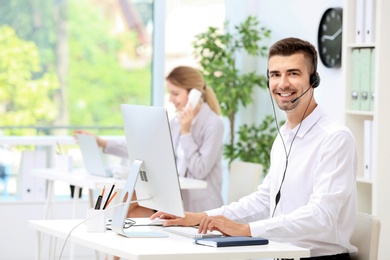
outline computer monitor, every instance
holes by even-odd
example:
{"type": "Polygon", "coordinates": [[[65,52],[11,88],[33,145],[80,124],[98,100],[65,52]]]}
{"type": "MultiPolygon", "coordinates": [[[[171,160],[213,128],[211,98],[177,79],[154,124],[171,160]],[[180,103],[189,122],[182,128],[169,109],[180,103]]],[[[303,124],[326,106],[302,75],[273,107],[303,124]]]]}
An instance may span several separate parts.
{"type": "Polygon", "coordinates": [[[136,190],[137,198],[139,205],[145,207],[182,217],[184,216],[184,210],[176,164],[171,135],[168,117],[165,108],[154,106],[145,106],[122,104],[121,107],[129,158],[132,164],[130,172],[123,190],[122,190],[119,203],[125,202],[122,206],[118,206],[115,210],[111,226],[114,231],[121,235],[129,237],[152,236],[158,236],[158,234],[133,232],[131,229],[123,229],[123,224],[126,218],[134,189],[136,190]]]}

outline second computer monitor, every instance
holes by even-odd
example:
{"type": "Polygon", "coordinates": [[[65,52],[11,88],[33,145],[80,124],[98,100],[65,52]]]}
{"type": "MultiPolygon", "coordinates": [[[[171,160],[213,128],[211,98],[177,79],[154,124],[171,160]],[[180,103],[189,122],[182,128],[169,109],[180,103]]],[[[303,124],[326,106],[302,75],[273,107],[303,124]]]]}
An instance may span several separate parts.
{"type": "Polygon", "coordinates": [[[139,205],[145,207],[175,215],[180,217],[184,216],[184,210],[176,164],[167,112],[163,107],[145,106],[131,105],[123,104],[121,106],[125,133],[130,162],[132,163],[132,168],[124,188],[121,194],[121,201],[125,201],[124,205],[115,210],[113,221],[122,224],[126,217],[132,194],[135,187],[139,205]]]}

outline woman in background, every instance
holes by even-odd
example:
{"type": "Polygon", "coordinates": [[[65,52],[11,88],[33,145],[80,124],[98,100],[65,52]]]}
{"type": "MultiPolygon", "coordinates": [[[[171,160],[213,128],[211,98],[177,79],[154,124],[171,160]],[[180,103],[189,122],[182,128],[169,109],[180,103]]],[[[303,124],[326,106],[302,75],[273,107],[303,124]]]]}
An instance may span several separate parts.
{"type": "MultiPolygon", "coordinates": [[[[166,78],[167,88],[170,96],[169,101],[173,103],[177,111],[176,115],[170,122],[174,150],[176,158],[178,172],[180,176],[188,178],[204,180],[207,181],[207,188],[203,189],[196,189],[182,190],[183,201],[185,211],[197,212],[212,209],[223,205],[221,190],[222,184],[222,165],[223,139],[222,141],[224,127],[220,116],[220,106],[214,92],[205,82],[200,72],[192,67],[184,66],[179,66],[172,70],[166,78]],[[189,94],[191,89],[195,89],[201,91],[201,97],[198,103],[193,108],[191,104],[187,106],[189,94]]],[[[97,144],[104,149],[102,150],[106,153],[128,158],[127,147],[125,142],[112,141],[102,139],[96,136],[97,144]]],[[[153,210],[144,208],[133,202],[130,207],[128,217],[148,217],[153,214],[153,210]]],[[[81,130],[76,130],[74,134],[92,134],[81,130]]]]}

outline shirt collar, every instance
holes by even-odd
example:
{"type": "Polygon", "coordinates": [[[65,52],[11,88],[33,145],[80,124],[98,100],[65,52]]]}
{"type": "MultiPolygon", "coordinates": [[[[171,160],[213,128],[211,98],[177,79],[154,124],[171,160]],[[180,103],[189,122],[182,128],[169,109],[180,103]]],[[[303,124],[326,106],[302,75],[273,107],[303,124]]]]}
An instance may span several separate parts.
{"type": "Polygon", "coordinates": [[[291,135],[295,135],[298,130],[297,137],[303,138],[306,133],[313,127],[324,114],[323,110],[317,105],[317,107],[299,124],[293,129],[291,130],[288,129],[288,122],[287,122],[282,126],[281,131],[283,135],[289,134],[291,135]]]}

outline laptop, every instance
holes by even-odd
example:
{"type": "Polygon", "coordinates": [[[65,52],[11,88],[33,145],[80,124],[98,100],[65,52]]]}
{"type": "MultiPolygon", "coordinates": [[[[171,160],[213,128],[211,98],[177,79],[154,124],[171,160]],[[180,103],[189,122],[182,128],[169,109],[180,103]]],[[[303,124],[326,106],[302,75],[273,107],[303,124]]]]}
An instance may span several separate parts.
{"type": "Polygon", "coordinates": [[[81,152],[83,160],[87,173],[92,175],[104,177],[112,177],[113,175],[112,171],[107,167],[103,159],[101,148],[99,148],[95,138],[95,136],[86,134],[77,134],[77,139],[81,152]]]}

